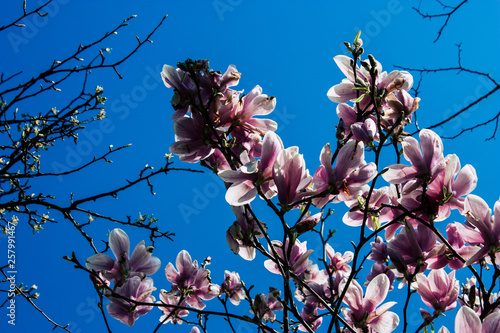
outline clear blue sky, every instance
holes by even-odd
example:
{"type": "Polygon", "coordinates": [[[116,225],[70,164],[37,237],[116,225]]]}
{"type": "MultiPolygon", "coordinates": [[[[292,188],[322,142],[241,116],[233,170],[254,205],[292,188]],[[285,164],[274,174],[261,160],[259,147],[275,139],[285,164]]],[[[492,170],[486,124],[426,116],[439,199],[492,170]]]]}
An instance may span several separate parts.
{"type": "MultiPolygon", "coordinates": [[[[286,147],[298,145],[309,169],[312,174],[319,164],[319,154],[324,144],[335,140],[336,106],[325,96],[328,89],[344,77],[331,58],[344,52],[343,42],[352,40],[358,30],[362,30],[365,50],[379,60],[387,71],[394,70],[393,65],[430,68],[456,66],[457,43],[462,43],[462,65],[489,74],[500,80],[500,69],[497,63],[499,32],[497,20],[500,10],[500,1],[471,1],[454,15],[437,43],[433,43],[443,20],[424,21],[411,7],[419,5],[419,1],[315,1],[307,5],[302,1],[259,1],[237,0],[191,1],[88,1],[54,0],[46,19],[26,19],[27,28],[11,29],[1,34],[0,70],[9,75],[23,69],[23,77],[28,78],[48,67],[53,60],[74,51],[78,44],[93,41],[131,15],[138,15],[127,28],[101,47],[112,47],[111,58],[120,56],[136,45],[135,34],[144,37],[167,13],[169,17],[153,38],[154,43],[145,46],[119,69],[124,78],[119,81],[112,70],[96,71],[90,76],[91,85],[103,85],[108,119],[104,125],[92,124],[76,146],[71,142],[64,142],[47,153],[42,162],[42,170],[52,173],[60,168],[81,166],[87,158],[104,153],[112,143],[115,147],[132,143],[131,147],[114,155],[112,164],[100,164],[76,175],[51,179],[33,188],[34,192],[55,193],[61,202],[69,202],[69,193],[73,191],[76,199],[113,188],[136,176],[138,170],[147,164],[160,167],[174,137],[170,117],[173,111],[169,103],[173,92],[164,87],[159,75],[163,64],[173,65],[188,58],[208,58],[213,69],[223,71],[233,63],[242,74],[238,89],[249,91],[258,83],[264,92],[277,98],[277,106],[272,118],[278,122],[278,132],[286,147]]],[[[225,201],[223,183],[211,174],[170,173],[154,180],[156,196],[152,197],[145,186],[139,186],[115,199],[102,200],[91,207],[95,210],[122,217],[155,214],[163,228],[176,233],[174,242],[162,241],[154,252],[162,261],[162,268],[153,276],[157,289],[170,287],[163,273],[166,263],[173,261],[180,250],[186,249],[200,262],[207,256],[212,256],[211,272],[214,282],[221,283],[225,269],[238,271],[246,284],[256,284],[256,291],[266,293],[267,287],[280,281],[264,269],[260,256],[251,264],[232,254],[226,243],[225,232],[235,218],[225,201]],[[187,207],[193,214],[181,214],[187,207]]],[[[67,324],[76,333],[104,331],[103,321],[95,305],[97,297],[85,272],[75,270],[60,257],[74,251],[83,262],[93,252],[66,220],[48,226],[33,237],[21,218],[16,238],[19,282],[38,285],[41,296],[37,303],[56,323],[67,324]]],[[[455,109],[462,107],[491,88],[476,77],[450,73],[445,75],[427,75],[422,82],[418,115],[420,127],[428,126],[445,118],[455,109]]],[[[500,182],[497,177],[500,147],[497,140],[485,141],[494,131],[492,125],[444,142],[446,154],[455,153],[459,155],[462,166],[471,163],[476,169],[480,181],[474,193],[483,197],[491,207],[500,195],[500,182]]],[[[494,96],[437,131],[443,135],[453,135],[472,123],[485,121],[498,111],[498,96],[494,96]]],[[[15,332],[50,331],[51,325],[27,304],[18,298],[15,332]]],[[[336,205],[329,227],[339,231],[331,244],[336,250],[345,251],[355,231],[340,222],[346,206],[336,205]]],[[[42,112],[67,100],[69,93],[82,81],[74,81],[75,86],[66,85],[61,93],[34,101],[25,112],[42,112]]],[[[131,329],[110,318],[112,332],[152,331],[161,315],[159,309],[154,309],[131,329]]],[[[3,3],[2,25],[13,20],[22,12],[22,0],[3,3]]],[[[114,226],[97,220],[88,231],[98,244],[114,226]]],[[[410,332],[420,325],[419,306],[429,311],[415,296],[415,314],[410,316],[410,332]]],[[[133,246],[148,235],[133,229],[127,229],[133,246]]],[[[169,325],[162,332],[189,332],[190,327],[169,325]]],[[[5,308],[0,313],[0,331],[13,331],[6,323],[5,308]]],[[[210,332],[227,332],[226,325],[218,328],[213,317],[209,323],[210,332]]],[[[444,323],[453,331],[453,313],[438,322],[437,329],[444,323]]],[[[273,219],[261,204],[261,219],[272,224],[273,219]]],[[[310,238],[307,247],[319,250],[319,243],[310,238]]],[[[6,249],[6,236],[0,236],[0,249],[6,249]]],[[[248,305],[244,305],[234,311],[246,314],[248,305]]],[[[175,162],[176,167],[201,167],[175,162]]],[[[33,9],[39,2],[28,1],[28,9],[33,9]]],[[[237,332],[252,332],[243,324],[237,332]]],[[[436,5],[422,8],[437,11],[436,5]]],[[[454,215],[456,221],[462,221],[462,217],[454,215]]],[[[84,222],[87,216],[77,216],[84,222]]]]}

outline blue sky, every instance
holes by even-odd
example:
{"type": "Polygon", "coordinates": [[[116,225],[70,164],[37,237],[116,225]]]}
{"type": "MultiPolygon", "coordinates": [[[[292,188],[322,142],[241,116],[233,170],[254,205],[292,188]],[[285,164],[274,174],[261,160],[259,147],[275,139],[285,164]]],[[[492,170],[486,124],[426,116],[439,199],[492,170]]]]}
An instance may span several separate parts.
{"type": "MultiPolygon", "coordinates": [[[[28,78],[48,67],[53,60],[74,51],[78,44],[93,41],[131,15],[138,15],[129,25],[102,47],[112,47],[110,59],[119,57],[136,45],[135,34],[142,38],[168,13],[168,19],[152,38],[155,43],[146,45],[118,69],[124,78],[119,81],[112,70],[96,71],[90,77],[91,85],[103,85],[108,119],[104,122],[91,124],[81,136],[77,145],[67,141],[50,150],[42,159],[42,169],[48,172],[79,166],[92,157],[106,152],[109,145],[119,146],[132,143],[131,147],[114,155],[112,164],[100,164],[74,175],[50,179],[33,186],[33,192],[55,193],[60,202],[68,203],[71,191],[79,198],[115,187],[134,177],[145,164],[161,167],[169,146],[174,140],[170,101],[173,92],[164,87],[159,75],[163,64],[173,65],[188,58],[210,60],[211,68],[224,72],[229,64],[234,64],[243,75],[238,88],[248,92],[257,84],[263,87],[263,92],[277,98],[277,107],[271,118],[278,122],[278,132],[286,147],[298,145],[312,174],[319,164],[319,154],[324,144],[335,140],[336,106],[325,96],[328,89],[344,77],[331,58],[344,52],[343,41],[352,41],[357,31],[361,30],[366,52],[374,55],[388,72],[396,65],[431,68],[457,66],[457,43],[462,43],[462,65],[500,78],[500,69],[497,64],[499,31],[496,21],[500,12],[500,1],[472,1],[454,14],[438,42],[433,43],[444,19],[424,20],[412,9],[420,1],[358,1],[354,4],[340,1],[316,1],[307,5],[301,1],[259,1],[237,0],[191,1],[92,1],[54,0],[46,18],[27,19],[25,28],[11,29],[0,34],[2,49],[0,56],[1,71],[10,75],[22,69],[21,78],[28,78]]],[[[121,217],[154,214],[163,228],[176,233],[174,242],[164,241],[158,244],[154,254],[162,259],[162,268],[153,277],[158,289],[171,287],[162,273],[166,264],[174,260],[179,250],[186,249],[200,262],[207,256],[212,256],[211,272],[214,282],[222,282],[224,270],[236,270],[247,284],[256,284],[255,291],[266,293],[268,287],[280,280],[265,271],[260,257],[249,263],[231,253],[226,243],[225,232],[234,220],[234,216],[225,201],[223,183],[211,174],[170,173],[154,180],[156,195],[151,197],[146,186],[140,185],[114,199],[106,199],[86,207],[121,217]]],[[[37,303],[52,319],[61,324],[69,323],[73,332],[102,332],[103,323],[95,304],[97,299],[87,275],[60,258],[74,251],[82,261],[93,253],[75,229],[66,221],[46,226],[43,231],[33,236],[21,219],[16,235],[18,271],[17,280],[29,285],[37,283],[41,296],[37,303]]],[[[438,122],[492,88],[487,82],[466,74],[447,73],[425,76],[421,86],[418,119],[422,128],[438,122]]],[[[497,177],[499,145],[497,140],[485,141],[494,131],[491,124],[453,140],[444,140],[445,154],[457,153],[463,165],[470,163],[476,168],[479,180],[475,193],[481,196],[492,206],[499,196],[500,182],[497,177]]],[[[464,127],[487,120],[498,112],[498,96],[494,95],[436,132],[451,137],[464,127]]],[[[51,325],[22,300],[18,300],[16,328],[6,324],[5,308],[0,311],[0,331],[50,331],[51,325]]],[[[27,112],[37,112],[62,104],[81,83],[78,79],[62,87],[63,91],[25,104],[27,112]]],[[[345,211],[345,206],[336,205],[328,227],[339,230],[331,244],[337,251],[345,251],[355,230],[342,225],[341,218],[345,211]]],[[[155,309],[130,329],[111,318],[113,332],[153,331],[161,312],[155,309]]],[[[4,5],[1,25],[11,21],[22,12],[22,1],[10,1],[4,5]]],[[[97,220],[88,231],[98,243],[114,225],[97,220]]],[[[410,315],[410,332],[420,325],[418,307],[427,308],[415,297],[414,314],[410,315]]],[[[133,229],[127,229],[133,246],[148,235],[133,229]]],[[[190,332],[186,325],[176,326],[163,327],[164,332],[190,332]]],[[[272,217],[263,205],[257,204],[265,221],[272,225],[272,217]]],[[[212,317],[212,332],[230,331],[212,317]]],[[[438,322],[452,328],[453,313],[438,322]]],[[[319,249],[319,242],[308,238],[309,248],[319,249]]],[[[7,237],[0,236],[0,248],[6,248],[7,237]]],[[[201,168],[176,161],[174,166],[201,168]]],[[[237,332],[251,332],[247,326],[241,325],[237,332]]],[[[28,9],[33,9],[39,3],[28,1],[28,9]]],[[[235,312],[247,314],[245,304],[235,312]]],[[[423,10],[439,10],[434,4],[423,10]]],[[[392,156],[387,156],[386,163],[393,163],[392,156]]],[[[462,221],[462,217],[454,215],[455,221],[462,221]]],[[[84,222],[87,216],[77,216],[84,222]]]]}

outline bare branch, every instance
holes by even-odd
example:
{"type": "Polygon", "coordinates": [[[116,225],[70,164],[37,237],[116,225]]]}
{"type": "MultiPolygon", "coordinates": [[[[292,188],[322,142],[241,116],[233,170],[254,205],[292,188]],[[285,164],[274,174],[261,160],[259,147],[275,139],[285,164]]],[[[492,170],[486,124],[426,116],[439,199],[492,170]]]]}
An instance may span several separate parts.
{"type": "Polygon", "coordinates": [[[438,32],[438,34],[434,42],[435,44],[439,39],[444,29],[447,25],[452,15],[462,6],[466,3],[468,2],[468,0],[464,0],[459,4],[456,6],[450,6],[443,4],[440,0],[436,0],[443,8],[443,10],[448,10],[449,8],[449,11],[437,14],[433,14],[423,13],[419,8],[413,7],[413,8],[416,12],[422,16],[422,18],[432,20],[433,18],[446,17],[445,21],[442,25],[438,32]]]}

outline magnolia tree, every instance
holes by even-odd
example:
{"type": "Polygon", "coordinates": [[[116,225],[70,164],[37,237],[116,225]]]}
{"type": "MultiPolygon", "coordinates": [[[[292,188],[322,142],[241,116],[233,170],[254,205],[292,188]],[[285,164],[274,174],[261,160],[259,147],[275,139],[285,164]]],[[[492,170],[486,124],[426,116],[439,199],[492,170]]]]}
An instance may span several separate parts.
{"type": "MultiPolygon", "coordinates": [[[[129,238],[122,229],[110,231],[108,243],[113,255],[98,253],[81,262],[76,253],[66,258],[78,268],[87,271],[98,293],[109,300],[107,313],[129,327],[142,316],[158,318],[155,333],[165,325],[189,323],[191,332],[208,332],[207,317],[222,316],[231,331],[236,332],[233,323],[239,320],[255,326],[258,332],[324,331],[329,332],[406,332],[409,324],[409,302],[421,301],[421,324],[416,331],[450,332],[439,321],[440,317],[456,307],[455,332],[500,332],[500,300],[497,293],[500,274],[500,201],[489,203],[472,193],[477,183],[475,168],[470,165],[461,166],[458,155],[444,155],[442,139],[434,132],[423,128],[415,138],[404,132],[421,100],[411,96],[412,75],[405,71],[385,72],[373,55],[365,56],[359,32],[352,44],[345,43],[351,56],[339,55],[333,59],[346,78],[328,90],[327,97],[337,105],[336,142],[324,144],[319,155],[320,166],[310,175],[298,147],[286,147],[276,132],[278,123],[265,117],[275,109],[276,98],[267,96],[258,85],[245,95],[236,89],[242,74],[232,65],[223,73],[209,69],[208,60],[187,60],[174,67],[165,64],[161,75],[166,86],[175,92],[172,99],[175,140],[169,151],[187,163],[198,163],[216,173],[227,188],[225,198],[235,215],[235,221],[226,221],[226,236],[229,249],[244,260],[259,260],[269,273],[281,276],[281,284],[269,286],[269,291],[255,291],[248,281],[243,282],[237,271],[225,270],[223,280],[211,279],[208,257],[200,265],[185,249],[180,252],[173,263],[162,265],[159,258],[152,255],[152,247],[140,242],[131,253],[129,238]],[[353,248],[334,250],[330,244],[336,235],[325,226],[335,205],[348,206],[342,222],[357,231],[350,234],[353,248]],[[318,237],[323,250],[319,260],[313,261],[304,236],[318,237]],[[387,150],[395,151],[393,164],[381,165],[381,154],[387,150]],[[165,271],[169,285],[155,285],[152,275],[165,271]],[[457,210],[464,218],[459,222],[448,221],[452,210],[457,210]],[[224,305],[224,311],[210,310],[210,303],[218,301],[224,305]],[[272,211],[280,228],[265,223],[272,211]],[[398,303],[385,300],[389,293],[399,294],[398,303]],[[467,279],[459,281],[456,273],[459,269],[467,279]],[[265,201],[257,210],[253,200],[265,201]]],[[[160,258],[164,262],[174,258],[160,258]]]]}

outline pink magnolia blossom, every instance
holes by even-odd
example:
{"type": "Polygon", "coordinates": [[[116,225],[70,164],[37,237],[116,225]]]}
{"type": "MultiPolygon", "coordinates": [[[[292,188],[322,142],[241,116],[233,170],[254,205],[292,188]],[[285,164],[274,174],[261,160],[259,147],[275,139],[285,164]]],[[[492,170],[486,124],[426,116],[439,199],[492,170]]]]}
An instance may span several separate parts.
{"type": "Polygon", "coordinates": [[[494,312],[490,314],[484,319],[482,323],[479,317],[476,312],[469,308],[463,305],[458,311],[455,320],[455,333],[468,333],[472,332],[483,333],[496,333],[500,332],[500,312],[494,312]]]}
{"type": "Polygon", "coordinates": [[[424,225],[419,225],[416,231],[411,225],[407,224],[403,230],[394,238],[388,243],[388,253],[393,263],[398,269],[409,270],[412,274],[418,266],[420,272],[424,272],[429,264],[429,260],[433,259],[440,254],[441,248],[437,242],[437,235],[424,225]]]}
{"type": "MultiPolygon", "coordinates": [[[[123,323],[129,326],[133,326],[136,320],[150,311],[154,307],[147,305],[137,305],[133,302],[120,298],[109,296],[110,303],[107,306],[107,310],[110,316],[121,321],[123,323]]],[[[153,280],[150,278],[145,278],[142,280],[139,276],[134,276],[126,281],[124,285],[115,289],[116,293],[133,301],[148,303],[155,303],[155,297],[150,294],[157,289],[153,287],[153,280]]]]}
{"type": "MultiPolygon", "coordinates": [[[[373,133],[373,138],[376,142],[379,140],[376,127],[377,119],[374,115],[368,115],[365,120],[359,120],[357,114],[356,110],[351,106],[345,103],[341,103],[337,106],[336,111],[338,118],[342,120],[343,122],[346,138],[352,131],[354,126],[360,126],[370,118],[370,122],[364,126],[365,128],[360,130],[366,131],[369,133],[373,133]]],[[[353,132],[354,139],[364,141],[361,139],[357,138],[353,132]]]]}
{"type": "Polygon", "coordinates": [[[420,98],[415,98],[411,97],[407,91],[403,89],[400,89],[389,93],[384,102],[384,113],[382,117],[382,124],[386,127],[393,126],[401,119],[399,123],[401,126],[405,126],[406,124],[410,123],[413,113],[418,109],[419,105],[420,98]]]}
{"type": "Polygon", "coordinates": [[[116,228],[111,231],[109,235],[109,246],[116,258],[115,260],[105,254],[101,253],[89,257],[86,261],[86,268],[101,272],[103,277],[109,281],[113,280],[117,286],[121,286],[130,278],[136,276],[143,278],[148,275],[154,275],[161,265],[161,262],[158,258],[151,255],[153,248],[152,246],[146,246],[143,240],[135,247],[130,258],[129,253],[130,241],[128,236],[122,229],[116,228]]]}
{"type": "Polygon", "coordinates": [[[430,202],[438,207],[434,221],[440,221],[449,217],[451,209],[458,209],[462,214],[464,207],[465,196],[472,192],[475,188],[477,184],[477,177],[475,169],[471,165],[467,165],[460,169],[460,162],[458,157],[454,154],[445,156],[446,168],[441,172],[437,176],[429,185],[426,194],[430,200],[430,202]]]}
{"type": "Polygon", "coordinates": [[[427,277],[423,274],[417,274],[416,278],[415,289],[419,294],[426,305],[433,308],[436,313],[440,314],[444,312],[455,308],[457,304],[457,300],[459,293],[459,284],[455,277],[455,270],[453,270],[448,274],[442,269],[433,269],[427,277]]]}
{"type": "Polygon", "coordinates": [[[280,291],[274,288],[269,287],[270,291],[267,296],[263,294],[258,294],[252,302],[250,312],[254,314],[257,318],[266,322],[269,320],[272,322],[274,322],[276,318],[274,311],[282,311],[284,307],[279,299],[280,291]]]}
{"type": "MultiPolygon", "coordinates": [[[[318,297],[314,293],[310,292],[308,288],[303,287],[301,288],[297,288],[294,295],[296,299],[300,302],[312,305],[320,309],[325,309],[325,307],[318,297]]],[[[322,283],[310,282],[306,283],[308,287],[312,289],[322,300],[328,302],[331,297],[331,291],[329,285],[326,281],[322,283]]]]}
{"type": "Polygon", "coordinates": [[[219,122],[219,126],[236,129],[239,133],[248,132],[255,133],[264,136],[267,131],[276,131],[277,127],[277,123],[274,120],[266,119],[252,118],[255,116],[269,115],[274,109],[276,104],[276,99],[262,93],[262,89],[260,86],[256,86],[251,90],[249,94],[242,97],[240,99],[234,98],[226,104],[221,106],[219,110],[220,115],[219,122]]]}
{"type": "MultiPolygon", "coordinates": [[[[307,242],[302,243],[297,239],[291,247],[290,254],[285,257],[289,257],[288,265],[290,269],[294,274],[299,275],[306,271],[307,267],[311,265],[312,263],[308,258],[313,251],[314,250],[307,250],[307,242]]],[[[281,263],[285,259],[284,252],[288,254],[289,248],[289,240],[287,237],[284,247],[281,241],[272,241],[272,245],[278,256],[281,263]]],[[[264,266],[271,272],[277,274],[282,274],[277,264],[273,260],[269,259],[264,262],[264,266]]],[[[272,256],[273,253],[270,246],[269,251],[272,256]]]]}
{"type": "Polygon", "coordinates": [[[351,272],[351,267],[348,263],[352,262],[354,255],[352,251],[346,251],[343,255],[339,252],[335,252],[333,248],[328,244],[326,244],[325,248],[327,256],[329,260],[328,269],[332,272],[337,272],[343,276],[348,276],[351,272]]]}
{"type": "Polygon", "coordinates": [[[369,256],[368,257],[369,260],[371,260],[375,261],[380,264],[384,264],[388,262],[389,257],[387,249],[387,245],[382,238],[383,237],[377,236],[375,239],[375,241],[370,243],[371,247],[371,252],[369,256]]]}
{"type": "MultiPolygon", "coordinates": [[[[473,246],[467,246],[464,240],[457,227],[457,223],[449,223],[446,228],[447,239],[449,243],[460,256],[466,260],[472,257],[479,249],[473,246]]],[[[442,244],[443,250],[441,254],[436,257],[434,262],[429,265],[429,268],[434,269],[438,269],[446,266],[447,265],[452,269],[457,270],[463,267],[464,263],[457,257],[454,256],[450,249],[447,248],[445,244],[442,244]]]]}
{"type": "Polygon", "coordinates": [[[169,149],[172,154],[179,155],[180,160],[185,162],[194,163],[198,162],[210,156],[215,150],[211,133],[207,130],[201,116],[195,114],[191,117],[186,116],[176,119],[174,123],[175,141],[170,147],[169,149]]]}
{"type": "MultiPolygon", "coordinates": [[[[317,310],[318,308],[316,303],[306,302],[303,308],[300,316],[308,325],[312,330],[312,331],[316,331],[321,325],[323,320],[323,318],[318,316],[318,312],[317,310]]],[[[301,331],[305,332],[309,332],[310,331],[301,324],[298,326],[298,330],[301,331]]]]}
{"type": "Polygon", "coordinates": [[[218,175],[226,182],[231,184],[226,193],[226,201],[233,206],[242,206],[251,202],[258,193],[255,183],[260,183],[261,190],[266,198],[272,198],[276,193],[274,182],[269,178],[272,178],[273,166],[278,155],[283,149],[283,144],[280,138],[273,132],[267,132],[264,137],[261,157],[259,161],[250,162],[241,167],[240,171],[230,170],[219,171],[218,175]]]}
{"type": "MultiPolygon", "coordinates": [[[[393,219],[394,215],[391,209],[387,207],[382,208],[382,204],[390,204],[391,200],[388,193],[389,191],[389,187],[381,187],[383,188],[373,190],[369,200],[366,225],[371,230],[375,230],[379,228],[382,223],[390,221],[393,219]]],[[[353,226],[361,226],[364,219],[364,211],[366,208],[366,197],[369,195],[367,190],[363,195],[358,197],[356,200],[348,201],[346,203],[350,209],[343,217],[343,221],[346,225],[353,226]]]]}
{"type": "Polygon", "coordinates": [[[443,145],[440,137],[431,130],[423,129],[419,133],[420,141],[420,145],[414,137],[406,137],[402,143],[404,156],[407,161],[411,162],[411,166],[400,164],[396,164],[388,167],[382,175],[385,180],[392,184],[401,184],[416,179],[416,181],[411,188],[407,188],[405,192],[409,193],[414,189],[419,187],[422,182],[431,182],[444,169],[446,165],[443,154],[443,145]]]}
{"type": "MultiPolygon", "coordinates": [[[[345,55],[339,55],[333,58],[339,68],[347,78],[342,80],[341,83],[336,85],[329,89],[327,95],[333,102],[340,103],[344,103],[356,100],[357,96],[356,90],[352,90],[356,87],[355,84],[354,73],[352,65],[353,60],[345,55]]],[[[387,89],[388,94],[396,89],[403,89],[408,91],[412,87],[413,81],[413,77],[407,71],[393,71],[390,73],[382,72],[382,67],[380,63],[376,61],[376,69],[379,74],[376,76],[375,83],[378,89],[387,89]]],[[[356,66],[356,76],[359,81],[363,82],[366,87],[370,87],[371,83],[371,77],[369,72],[363,67],[360,68],[356,66]]],[[[360,104],[363,108],[368,104],[371,98],[367,94],[360,104]]]]}
{"type": "Polygon", "coordinates": [[[389,269],[385,264],[374,263],[372,266],[371,271],[367,276],[366,279],[367,280],[364,285],[364,286],[368,286],[369,283],[377,276],[381,274],[384,274],[389,278],[390,282],[390,286],[389,291],[393,290],[393,284],[395,280],[395,275],[393,271],[394,270],[389,269]]]}
{"type": "Polygon", "coordinates": [[[362,141],[365,145],[373,147],[373,141],[378,139],[377,136],[377,131],[376,122],[372,118],[368,118],[362,122],[357,122],[351,125],[351,130],[353,134],[353,139],[358,141],[362,141]]]}
{"type": "Polygon", "coordinates": [[[198,264],[196,260],[192,261],[188,252],[184,250],[177,255],[176,262],[177,271],[170,262],[166,267],[165,272],[168,281],[172,283],[172,291],[175,292],[179,291],[184,297],[185,295],[186,303],[194,308],[202,310],[206,306],[201,300],[210,300],[219,295],[219,286],[210,282],[208,277],[209,271],[204,268],[198,268],[198,264]]]}
{"type": "MultiPolygon", "coordinates": [[[[378,332],[392,332],[399,325],[399,317],[393,312],[387,311],[397,302],[390,302],[380,305],[385,299],[390,287],[390,282],[388,277],[384,274],[378,275],[369,283],[364,297],[362,288],[356,280],[352,280],[342,301],[350,307],[344,308],[342,312],[347,322],[358,332],[364,332],[368,329],[378,332]]],[[[339,287],[342,291],[345,287],[345,280],[339,287]]]]}
{"type": "Polygon", "coordinates": [[[189,315],[189,311],[185,309],[177,309],[175,306],[179,306],[186,307],[187,305],[185,300],[181,301],[180,296],[169,293],[163,289],[160,294],[160,299],[159,304],[170,305],[174,305],[172,307],[168,306],[164,306],[160,307],[164,315],[160,317],[159,321],[166,325],[169,321],[173,324],[182,324],[183,320],[179,318],[189,315]]]}
{"type": "Polygon", "coordinates": [[[341,201],[345,201],[351,199],[363,191],[365,185],[375,177],[377,172],[377,166],[372,162],[367,164],[364,159],[364,146],[362,142],[350,141],[341,148],[337,159],[336,166],[332,169],[332,153],[329,144],[325,145],[321,152],[320,159],[321,164],[315,172],[313,180],[314,185],[313,190],[318,193],[323,191],[326,196],[312,200],[317,207],[322,208],[325,204],[334,199],[341,201]]]}
{"type": "Polygon", "coordinates": [[[320,222],[322,217],[322,212],[318,213],[311,216],[309,210],[301,219],[301,220],[297,222],[293,228],[293,230],[297,232],[299,235],[311,230],[320,222]]]}
{"type": "Polygon", "coordinates": [[[304,159],[302,155],[298,153],[299,149],[298,147],[290,147],[283,150],[278,154],[273,167],[273,177],[278,193],[278,198],[282,206],[288,206],[311,194],[306,191],[306,189],[312,181],[312,176],[309,175],[309,172],[306,168],[304,159]]]}
{"type": "MultiPolygon", "coordinates": [[[[255,257],[255,244],[254,237],[260,238],[264,237],[258,224],[254,218],[245,214],[245,208],[232,206],[232,209],[236,216],[237,220],[229,228],[226,233],[226,240],[233,253],[238,254],[245,260],[253,260],[255,257]]],[[[266,231],[267,229],[263,222],[259,222],[266,231]]]]}
{"type": "Polygon", "coordinates": [[[230,272],[226,270],[224,275],[225,277],[224,281],[221,286],[221,293],[225,293],[229,298],[232,304],[239,305],[240,301],[246,298],[246,294],[242,287],[243,287],[239,274],[236,272],[230,272]]]}
{"type": "Polygon", "coordinates": [[[472,256],[464,265],[470,265],[491,253],[495,253],[497,265],[500,261],[500,232],[500,199],[494,204],[494,215],[490,218],[491,210],[483,199],[475,195],[468,195],[465,200],[464,208],[465,216],[469,225],[456,224],[459,232],[465,241],[472,246],[479,246],[480,248],[477,253],[472,256]]]}

